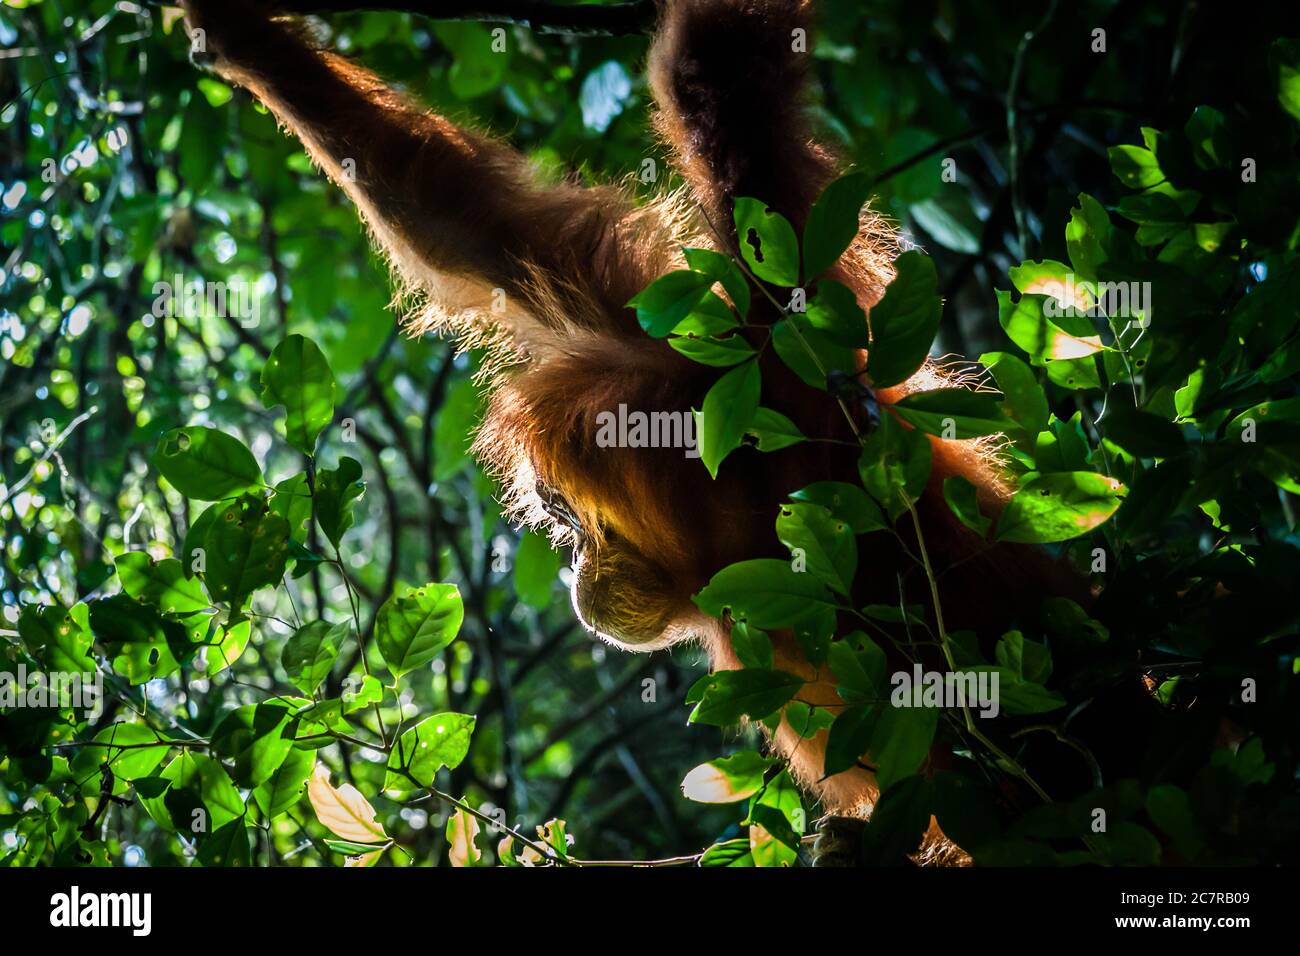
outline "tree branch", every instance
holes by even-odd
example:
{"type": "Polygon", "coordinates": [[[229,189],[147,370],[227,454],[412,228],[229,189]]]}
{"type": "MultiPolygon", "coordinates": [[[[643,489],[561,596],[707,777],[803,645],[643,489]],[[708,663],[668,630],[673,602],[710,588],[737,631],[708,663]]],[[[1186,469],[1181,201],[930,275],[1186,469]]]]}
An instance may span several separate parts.
{"type": "Polygon", "coordinates": [[[462,20],[496,22],[522,25],[542,34],[597,35],[635,35],[648,32],[656,19],[656,4],[651,0],[640,0],[611,4],[557,4],[532,0],[279,0],[277,6],[287,12],[317,14],[370,10],[379,10],[410,13],[438,20],[462,20]]]}

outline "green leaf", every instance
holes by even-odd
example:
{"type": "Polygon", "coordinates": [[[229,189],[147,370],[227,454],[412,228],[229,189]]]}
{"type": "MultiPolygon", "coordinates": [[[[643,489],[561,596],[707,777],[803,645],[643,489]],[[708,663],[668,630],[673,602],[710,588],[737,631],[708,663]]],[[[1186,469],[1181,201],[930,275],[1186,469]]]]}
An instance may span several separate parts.
{"type": "Polygon", "coordinates": [[[863,704],[848,707],[837,716],[830,729],[825,752],[823,772],[826,776],[837,774],[854,767],[867,752],[871,742],[875,726],[881,715],[881,706],[863,704]]]}
{"type": "Polygon", "coordinates": [[[762,630],[743,621],[736,621],[731,628],[731,643],[738,659],[745,668],[771,669],[773,665],[773,650],[770,637],[762,630]]]}
{"type": "Polygon", "coordinates": [[[1049,429],[1037,435],[1034,453],[1039,470],[1044,472],[1073,471],[1087,470],[1090,448],[1082,427],[1082,414],[1077,412],[1067,423],[1053,417],[1049,421],[1049,429]]]}
{"type": "Polygon", "coordinates": [[[165,758],[171,746],[169,742],[149,726],[142,723],[118,722],[102,729],[91,740],[104,746],[86,746],[81,749],[71,763],[71,770],[76,779],[85,779],[95,773],[106,762],[116,777],[128,781],[150,776],[165,758]]]}
{"type": "Polygon", "coordinates": [[[715,281],[712,276],[688,270],[676,270],[657,279],[627,303],[635,309],[639,324],[652,338],[664,338],[696,308],[715,281]]]}
{"type": "Polygon", "coordinates": [[[89,625],[98,640],[109,646],[114,671],[126,677],[132,685],[141,684],[158,677],[165,677],[181,667],[172,648],[184,656],[192,651],[185,626],[177,621],[163,617],[156,609],[135,601],[124,593],[89,603],[89,625]]]}
{"type": "Polygon", "coordinates": [[[411,790],[412,782],[421,787],[432,787],[435,774],[444,767],[455,769],[467,755],[476,721],[475,716],[449,712],[432,715],[402,734],[391,751],[384,789],[411,790]]]}
{"type": "Polygon", "coordinates": [[[723,338],[698,338],[677,336],[669,339],[669,344],[674,350],[695,362],[714,367],[729,367],[754,357],[756,353],[742,335],[734,334],[723,338]]]}
{"type": "Polygon", "coordinates": [[[741,838],[727,841],[710,846],[701,857],[698,864],[701,867],[751,867],[755,865],[750,849],[750,840],[741,838]]]}
{"type": "Polygon", "coordinates": [[[200,843],[198,854],[198,862],[206,867],[245,867],[251,864],[250,847],[246,828],[242,819],[237,819],[223,826],[200,843]]]}
{"type": "Polygon", "coordinates": [[[1044,713],[1059,709],[1066,704],[1065,698],[1057,692],[1049,689],[1036,682],[1020,678],[1015,672],[1003,666],[977,665],[955,672],[959,675],[968,673],[976,675],[976,681],[980,673],[997,674],[997,692],[994,698],[1000,711],[1006,715],[1017,716],[1044,713]]]}
{"type": "Polygon", "coordinates": [[[210,603],[199,582],[185,578],[182,562],[172,557],[155,562],[147,552],[133,551],[116,556],[114,563],[124,591],[135,599],[155,606],[165,612],[186,613],[208,608],[210,603]]]}
{"type": "MultiPolygon", "coordinates": [[[[218,502],[207,507],[190,523],[179,558],[186,577],[191,578],[195,577],[198,553],[206,554],[206,537],[217,518],[231,505],[227,502],[218,502]]],[[[206,557],[202,563],[206,564],[206,557]]]]}
{"type": "Polygon", "coordinates": [[[179,173],[187,188],[199,192],[204,191],[220,162],[226,137],[225,133],[227,126],[222,121],[222,116],[209,103],[206,97],[192,96],[184,112],[180,140],[176,153],[179,163],[179,173]]]}
{"type": "Polygon", "coordinates": [[[895,261],[896,277],[889,285],[884,296],[870,311],[871,344],[867,368],[874,388],[884,388],[899,384],[911,376],[924,363],[937,331],[942,313],[942,303],[938,293],[935,266],[930,258],[917,251],[907,251],[895,261]]]}
{"type": "Polygon", "coordinates": [[[1075,471],[1041,475],[1024,485],[1011,499],[998,522],[996,537],[999,541],[1031,543],[1046,543],[1067,540],[1087,533],[1106,521],[1117,510],[1127,489],[1115,479],[1091,472],[1075,471]]]}
{"type": "Polygon", "coordinates": [[[981,513],[978,506],[977,489],[970,481],[958,474],[945,479],[943,486],[944,498],[954,515],[967,527],[974,531],[982,537],[986,535],[992,521],[981,513]]]}
{"type": "Polygon", "coordinates": [[[861,631],[856,631],[831,644],[828,655],[831,668],[835,675],[837,691],[847,704],[877,702],[888,696],[887,674],[887,658],[884,650],[861,631]]]}
{"type": "Polygon", "coordinates": [[[760,279],[778,286],[793,287],[799,285],[799,250],[797,237],[789,221],[764,203],[752,198],[740,197],[735,200],[734,217],[741,254],[752,272],[760,279]]]}
{"type": "Polygon", "coordinates": [[[1178,456],[1188,448],[1180,428],[1163,417],[1127,406],[1118,406],[1110,409],[1100,424],[1106,439],[1118,445],[1134,457],[1143,458],[1166,458],[1178,456]]]}
{"type": "Polygon", "coordinates": [[[737,723],[744,715],[760,721],[779,709],[795,695],[805,682],[801,677],[780,671],[747,669],[724,671],[713,674],[706,685],[703,696],[690,715],[689,722],[724,726],[737,723]]]}
{"type": "Polygon", "coordinates": [[[713,576],[708,585],[695,596],[695,603],[708,614],[719,618],[727,609],[731,611],[733,618],[746,620],[750,625],[766,629],[789,628],[834,603],[824,584],[813,575],[794,572],[788,562],[772,559],[754,559],[730,565],[713,576]]]}
{"type": "Polygon", "coordinates": [[[749,310],[751,299],[748,279],[730,256],[711,250],[687,247],[683,250],[687,263],[691,270],[704,274],[721,283],[740,317],[746,316],[749,310]]]}
{"type": "Polygon", "coordinates": [[[376,621],[376,638],[380,651],[393,674],[398,677],[426,664],[456,637],[464,618],[464,605],[457,586],[453,584],[430,584],[419,588],[408,588],[393,595],[380,608],[376,621]]]}
{"type": "Polygon", "coordinates": [[[859,215],[870,194],[870,180],[864,173],[854,172],[836,179],[823,190],[811,209],[804,229],[803,248],[806,275],[812,280],[834,265],[859,232],[859,215]]]}
{"type": "Polygon", "coordinates": [[[997,838],[1002,831],[995,797],[989,787],[953,770],[944,770],[934,775],[931,781],[933,806],[933,813],[945,835],[972,854],[985,844],[997,838]]]}
{"type": "Polygon", "coordinates": [[[907,857],[919,848],[930,823],[932,812],[931,784],[923,777],[909,774],[888,784],[881,783],[882,793],[863,832],[861,854],[864,865],[904,865],[907,857]]]}
{"type": "Polygon", "coordinates": [[[1187,459],[1175,459],[1165,461],[1140,473],[1114,517],[1114,522],[1121,535],[1128,541],[1159,532],[1167,521],[1182,510],[1192,489],[1192,469],[1187,459]]]}
{"type": "Polygon", "coordinates": [[[696,767],[686,775],[681,784],[682,793],[685,798],[696,802],[712,804],[727,804],[746,799],[759,791],[763,784],[766,771],[777,762],[775,758],[765,757],[754,751],[741,751],[728,757],[716,759],[696,767]]]}
{"type": "Polygon", "coordinates": [[[1071,266],[1054,259],[1027,260],[1008,270],[1008,275],[1016,289],[1023,294],[1035,294],[1050,295],[1063,304],[1072,304],[1089,309],[1095,304],[1095,299],[1087,293],[1087,287],[1080,284],[1074,285],[1074,301],[1070,301],[1069,287],[1073,282],[1074,272],[1071,266]]]}
{"type": "Polygon", "coordinates": [[[1099,276],[1103,264],[1108,261],[1112,227],[1104,207],[1089,195],[1081,193],[1078,198],[1079,206],[1071,210],[1071,219],[1066,228],[1066,240],[1070,260],[1076,272],[1089,277],[1099,276]]]}
{"type": "Polygon", "coordinates": [[[307,455],[313,455],[319,434],[333,419],[335,402],[336,382],[327,360],[314,341],[296,334],[287,337],[277,345],[268,358],[261,374],[262,404],[270,411],[280,404],[286,407],[285,437],[292,446],[307,455]]]}
{"type": "Polygon", "coordinates": [[[554,551],[545,537],[530,531],[526,531],[521,535],[515,557],[513,580],[515,591],[520,601],[533,608],[544,609],[552,603],[553,589],[563,562],[560,555],[554,551]]]}
{"type": "Polygon", "coordinates": [[[1162,183],[1166,178],[1154,153],[1147,149],[1130,145],[1121,145],[1108,148],[1108,156],[1112,170],[1122,183],[1130,188],[1141,189],[1162,183]]]}
{"type": "Polygon", "coordinates": [[[936,197],[912,204],[907,209],[908,216],[940,246],[968,256],[980,253],[983,227],[980,217],[972,206],[972,197],[968,192],[946,190],[936,197]]]}
{"type": "Polygon", "coordinates": [[[759,407],[745,433],[754,436],[758,450],[764,452],[773,452],[807,440],[796,424],[781,413],[765,407],[759,407]]]}
{"type": "Polygon", "coordinates": [[[832,516],[826,508],[812,503],[782,504],[776,523],[777,538],[794,554],[797,548],[806,559],[807,571],[823,580],[833,589],[846,596],[850,594],[857,565],[857,552],[854,534],[848,524],[832,516]]]}
{"type": "Polygon", "coordinates": [[[289,527],[285,518],[270,511],[263,499],[245,496],[223,510],[212,524],[203,546],[206,550],[206,571],[204,581],[213,600],[228,602],[233,609],[240,610],[250,595],[259,588],[279,583],[284,574],[288,557],[289,527]]]}
{"type": "Polygon", "coordinates": [[[1151,787],[1146,796],[1146,813],[1160,830],[1172,837],[1183,856],[1193,861],[1205,850],[1205,842],[1188,793],[1174,784],[1159,784],[1151,787]]]}
{"type": "Polygon", "coordinates": [[[470,22],[444,22],[433,23],[433,30],[442,44],[452,53],[454,60],[447,74],[448,86],[458,99],[469,100],[486,94],[498,88],[505,78],[510,60],[510,44],[500,51],[493,48],[494,41],[493,34],[483,25],[470,22]]]}
{"type": "Polygon", "coordinates": [[[693,335],[697,337],[718,336],[741,327],[731,309],[721,297],[711,291],[707,291],[692,310],[671,329],[673,333],[679,335],[693,335]]]}
{"type": "Polygon", "coordinates": [[[343,644],[350,635],[351,623],[346,621],[332,626],[324,621],[313,621],[298,629],[285,644],[281,657],[281,663],[291,683],[306,695],[311,695],[328,676],[343,644]]]}
{"type": "Polygon", "coordinates": [[[891,415],[885,414],[881,418],[879,427],[869,435],[863,445],[863,453],[859,462],[859,471],[866,491],[877,501],[884,505],[892,520],[907,510],[908,502],[919,500],[928,480],[931,468],[932,452],[929,441],[921,431],[907,428],[895,420],[891,415]]]}
{"type": "Polygon", "coordinates": [[[291,539],[301,542],[307,540],[307,528],[312,512],[312,499],[310,486],[306,472],[301,472],[277,483],[274,487],[275,493],[270,502],[270,509],[284,518],[288,522],[291,539]]]}
{"type": "Polygon", "coordinates": [[[279,816],[296,805],[303,795],[316,763],[315,751],[296,748],[292,748],[284,760],[264,782],[254,789],[252,796],[264,815],[269,819],[279,816]]]}
{"type": "Polygon", "coordinates": [[[758,362],[751,361],[724,374],[710,389],[703,400],[700,445],[701,458],[712,476],[716,478],[719,466],[729,453],[740,445],[745,431],[753,419],[760,401],[761,381],[758,362]]]}
{"type": "Polygon", "coordinates": [[[922,431],[947,439],[963,440],[1006,432],[1011,423],[999,408],[999,396],[956,387],[912,393],[895,403],[893,408],[902,419],[922,431]]]}
{"type": "Polygon", "coordinates": [[[792,499],[823,505],[836,518],[845,522],[859,535],[873,531],[886,529],[888,524],[879,506],[861,487],[842,482],[825,481],[815,483],[791,494],[792,499]]]}
{"type": "Polygon", "coordinates": [[[1040,684],[1044,683],[1051,675],[1053,666],[1050,652],[1045,645],[1024,638],[1020,631],[1010,631],[1000,639],[995,649],[995,659],[998,664],[1012,672],[1019,679],[1040,684]]]}
{"type": "Polygon", "coordinates": [[[223,758],[234,761],[233,780],[242,787],[254,788],[266,781],[285,760],[293,746],[295,734],[293,706],[281,701],[270,700],[256,705],[246,705],[229,713],[214,731],[211,742],[213,752],[223,758]]]}
{"type": "Polygon", "coordinates": [[[1078,335],[1067,332],[1049,318],[1046,312],[1049,296],[1033,294],[1022,295],[1018,301],[1012,301],[1010,292],[995,290],[998,303],[998,319],[1008,337],[1027,353],[1033,363],[1039,365],[1082,358],[1102,350],[1104,346],[1098,335],[1078,335]]]}
{"type": "Polygon", "coordinates": [[[152,819],[164,828],[180,833],[190,840],[202,833],[212,833],[234,820],[242,818],[246,806],[220,763],[204,754],[184,749],[162,772],[159,778],[170,785],[154,797],[140,796],[141,801],[152,819]]]}
{"type": "Polygon", "coordinates": [[[799,791],[788,771],[783,770],[751,801],[747,822],[761,826],[774,839],[770,840],[754,839],[755,834],[751,830],[751,851],[755,864],[762,867],[789,866],[794,863],[805,824],[805,817],[799,791]]]}
{"type": "Polygon", "coordinates": [[[245,619],[232,624],[223,625],[218,628],[216,640],[206,648],[206,667],[203,672],[209,678],[234,664],[244,652],[251,637],[251,620],[245,619]]]}
{"type": "Polygon", "coordinates": [[[935,707],[901,707],[889,705],[884,707],[873,732],[870,753],[877,766],[876,779],[883,792],[894,783],[916,772],[928,754],[938,723],[940,709],[935,707]]]}
{"type": "Polygon", "coordinates": [[[95,662],[89,657],[93,640],[88,625],[89,607],[82,603],[70,610],[57,606],[26,604],[21,606],[17,628],[23,644],[31,655],[38,657],[48,670],[75,673],[86,673],[94,670],[95,662]]]}
{"type": "Polygon", "coordinates": [[[1195,108],[1184,128],[1185,135],[1192,147],[1193,157],[1197,165],[1203,169],[1210,170],[1225,167],[1232,156],[1225,116],[1214,108],[1202,105],[1195,108]]]}
{"type": "Polygon", "coordinates": [[[1269,64],[1277,89],[1278,100],[1283,109],[1296,119],[1300,121],[1300,40],[1290,39],[1278,39],[1271,45],[1269,52],[1269,64]]]}
{"type": "Polygon", "coordinates": [[[263,486],[261,472],[256,460],[246,446],[236,438],[211,428],[191,426],[167,431],[160,438],[153,457],[154,464],[162,474],[182,495],[196,500],[213,501],[230,498],[263,486]]]}
{"type": "Polygon", "coordinates": [[[827,708],[813,706],[800,701],[794,700],[787,704],[784,714],[785,720],[802,739],[813,739],[820,731],[829,730],[836,716],[827,708]]]}
{"type": "Polygon", "coordinates": [[[350,714],[382,701],[384,689],[380,681],[372,675],[364,675],[361,680],[360,686],[352,689],[357,675],[353,675],[345,683],[341,698],[343,705],[343,714],[350,714]]]}
{"type": "Polygon", "coordinates": [[[328,539],[337,549],[345,533],[352,527],[354,520],[354,504],[365,493],[365,483],[360,480],[362,472],[360,463],[350,457],[342,456],[336,469],[319,471],[316,476],[315,492],[316,520],[328,539]]]}
{"type": "Polygon", "coordinates": [[[795,313],[779,321],[772,327],[771,342],[778,355],[786,365],[811,387],[823,390],[827,389],[827,375],[834,370],[856,375],[860,370],[859,356],[855,350],[838,344],[823,332],[813,327],[806,315],[795,313]]]}
{"type": "Polygon", "coordinates": [[[1050,412],[1046,397],[1031,368],[1018,358],[1006,352],[989,352],[981,355],[978,361],[989,369],[1004,397],[1003,408],[1028,435],[1036,435],[1047,427],[1050,412]]]}
{"type": "Polygon", "coordinates": [[[869,344],[869,332],[866,314],[858,304],[856,296],[849,288],[834,280],[824,279],[818,283],[816,293],[808,304],[807,317],[809,323],[838,345],[849,348],[867,348],[869,344]]]}
{"type": "Polygon", "coordinates": [[[326,839],[322,841],[331,849],[347,857],[359,857],[385,849],[392,844],[388,842],[370,844],[344,840],[326,839]]]}

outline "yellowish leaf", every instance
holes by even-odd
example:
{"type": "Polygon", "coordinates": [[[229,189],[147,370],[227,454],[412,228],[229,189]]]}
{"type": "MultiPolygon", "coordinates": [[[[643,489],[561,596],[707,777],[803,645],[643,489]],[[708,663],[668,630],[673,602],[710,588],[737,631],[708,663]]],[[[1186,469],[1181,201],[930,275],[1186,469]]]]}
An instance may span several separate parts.
{"type": "Polygon", "coordinates": [[[319,821],[341,839],[358,843],[373,843],[389,839],[383,827],[376,819],[374,809],[366,798],[349,783],[337,788],[331,786],[329,768],[322,763],[318,763],[308,787],[308,796],[319,821]]]}
{"type": "Polygon", "coordinates": [[[449,860],[452,867],[477,866],[482,858],[482,852],[474,842],[480,831],[478,820],[460,807],[448,819],[446,833],[449,844],[449,860]]]}
{"type": "Polygon", "coordinates": [[[761,774],[753,778],[739,778],[736,774],[728,773],[725,766],[721,766],[715,761],[699,765],[691,770],[682,781],[681,788],[684,797],[695,802],[716,804],[733,803],[752,795],[761,785],[762,779],[761,774]]]}

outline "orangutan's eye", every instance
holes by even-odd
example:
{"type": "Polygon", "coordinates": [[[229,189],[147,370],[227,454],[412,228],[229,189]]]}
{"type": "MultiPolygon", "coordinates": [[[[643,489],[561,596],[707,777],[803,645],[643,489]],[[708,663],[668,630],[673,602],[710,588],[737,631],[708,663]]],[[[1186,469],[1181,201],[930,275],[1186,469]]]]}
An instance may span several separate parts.
{"type": "Polygon", "coordinates": [[[560,493],[538,481],[536,485],[536,491],[547,514],[558,523],[568,528],[575,533],[580,546],[586,536],[580,521],[571,505],[560,493]]]}

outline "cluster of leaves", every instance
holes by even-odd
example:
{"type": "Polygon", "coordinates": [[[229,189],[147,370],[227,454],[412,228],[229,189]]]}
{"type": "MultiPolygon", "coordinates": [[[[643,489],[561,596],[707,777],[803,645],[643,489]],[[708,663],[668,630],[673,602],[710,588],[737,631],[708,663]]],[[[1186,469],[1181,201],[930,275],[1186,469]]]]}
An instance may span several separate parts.
{"type": "MultiPolygon", "coordinates": [[[[1289,495],[1300,491],[1300,407],[1293,395],[1300,354],[1300,311],[1296,306],[1299,125],[1257,156],[1241,152],[1265,117],[1235,118],[1201,107],[1177,132],[1142,131],[1144,145],[1112,148],[1113,172],[1133,192],[1111,213],[1090,195],[1081,195],[1064,233],[1071,262],[1028,261],[1010,271],[1019,296],[998,291],[999,319],[1015,349],[980,356],[1000,391],[942,388],[908,394],[861,442],[860,485],[824,481],[795,492],[776,517],[776,532],[794,560],[754,559],[724,568],[695,599],[702,611],[734,620],[733,640],[744,669],[706,676],[688,693],[692,722],[726,725],[748,718],[774,730],[783,719],[805,738],[827,729],[826,775],[849,770],[866,754],[884,794],[866,831],[864,860],[893,862],[916,848],[932,817],[980,863],[1264,862],[1300,839],[1295,698],[1297,608],[1285,590],[1300,562],[1289,495]],[[916,506],[932,470],[928,435],[961,440],[999,435],[1017,491],[997,517],[981,513],[973,485],[958,476],[944,481],[944,497],[955,518],[990,542],[1059,544],[1090,568],[1103,594],[1092,614],[1067,598],[1045,596],[1039,613],[1002,636],[988,661],[971,633],[945,631],[936,577],[922,540],[917,558],[933,587],[934,605],[853,606],[859,536],[899,535],[900,519],[922,536],[916,506]],[[1142,778],[1119,777],[1071,735],[1078,715],[1141,676],[1164,711],[1142,778]],[[1027,750],[1011,754],[994,740],[1033,716],[1032,728],[1077,746],[1097,789],[1011,815],[990,783],[1003,775],[1049,798],[1034,781],[1027,750]],[[915,661],[926,644],[939,646],[957,676],[997,674],[1002,721],[983,731],[968,707],[895,700],[886,659],[915,661]],[[773,667],[771,630],[793,631],[810,663],[833,674],[843,706],[811,706],[798,698],[806,680],[773,667]],[[935,745],[965,757],[938,774],[924,769],[935,745]],[[1212,751],[1217,720],[1236,729],[1231,745],[1212,751]]],[[[833,183],[815,205],[801,244],[786,219],[752,199],[737,200],[735,218],[742,262],[687,249],[688,269],[664,276],[634,300],[642,326],[697,362],[733,367],[711,387],[700,414],[702,459],[711,471],[749,435],[761,452],[811,440],[778,413],[760,406],[759,352],[739,333],[751,298],[745,275],[767,296],[790,295],[767,339],[790,369],[836,398],[836,382],[866,374],[877,388],[904,382],[927,358],[943,309],[930,260],[915,251],[899,257],[896,278],[867,320],[848,289],[822,274],[854,236],[866,182],[854,174],[833,183]]],[[[727,865],[764,864],[774,842],[789,863],[798,847],[804,810],[794,799],[780,815],[789,774],[755,752],[743,751],[698,767],[686,781],[687,795],[710,803],[749,800],[750,852],[722,843],[708,853],[727,865]]],[[[1300,120],[1297,44],[1281,41],[1273,47],[1279,106],[1300,120]]]]}
{"type": "MultiPolygon", "coordinates": [[[[172,8],[14,0],[0,11],[0,43],[20,51],[0,69],[0,233],[5,270],[0,282],[0,531],[1,673],[30,658],[18,626],[21,607],[134,606],[126,581],[174,560],[187,569],[176,609],[142,617],[136,641],[85,644],[111,615],[84,618],[63,671],[90,660],[104,672],[105,712],[90,724],[40,723],[34,710],[0,710],[0,859],[17,864],[53,860],[58,807],[37,752],[76,759],[75,744],[143,715],[164,739],[209,739],[228,713],[273,695],[339,700],[359,692],[357,642],[366,642],[370,671],[390,683],[377,641],[379,609],[408,582],[454,582],[464,600],[461,636],[377,702],[388,730],[445,711],[477,716],[467,757],[439,775],[441,790],[525,832],[557,816],[583,820],[582,847],[595,856],[649,858],[704,845],[727,825],[718,812],[669,813],[674,782],[717,745],[684,728],[669,701],[703,669],[691,654],[632,660],[592,644],[564,600],[560,558],[539,535],[520,534],[502,521],[494,487],[466,451],[479,413],[476,355],[455,356],[446,342],[400,336],[387,305],[388,284],[351,207],[251,98],[194,69],[172,8]],[[262,403],[262,376],[274,346],[294,332],[316,342],[338,379],[336,424],[320,434],[312,521],[301,450],[262,403]],[[160,286],[204,281],[254,289],[261,313],[251,318],[204,309],[160,309],[160,286]],[[282,657],[300,619],[323,631],[314,668],[337,646],[335,665],[313,696],[290,681],[282,657]],[[154,463],[160,439],[172,429],[164,458],[202,446],[225,455],[234,473],[177,488],[154,463]],[[211,520],[241,502],[217,539],[237,548],[288,540],[283,585],[251,587],[280,563],[272,547],[254,556],[247,578],[207,544],[211,520]],[[279,491],[252,480],[255,469],[223,439],[242,441],[279,491]],[[204,547],[206,570],[189,568],[193,548],[204,547]],[[241,590],[245,622],[226,619],[241,590]],[[207,621],[211,631],[182,635],[178,628],[207,621]],[[641,682],[653,679],[659,694],[643,700],[641,682]],[[121,671],[159,675],[136,685],[121,671]],[[364,471],[367,494],[350,499],[364,471]]],[[[644,40],[535,36],[525,27],[507,27],[507,51],[488,59],[489,28],[382,13],[332,16],[333,43],[472,124],[509,130],[540,167],[607,177],[638,168],[647,151],[642,81],[626,89],[644,40]],[[493,68],[469,85],[473,63],[477,57],[493,68]]],[[[336,740],[316,752],[319,767],[373,802],[377,822],[405,853],[385,852],[384,866],[447,862],[446,801],[414,802],[385,794],[388,753],[336,740]]],[[[113,864],[187,865],[193,843],[156,824],[141,804],[99,800],[99,776],[67,799],[105,808],[80,849],[113,864]]],[[[344,861],[321,841],[337,836],[312,815],[306,799],[265,829],[252,859],[286,867],[344,861]]],[[[343,715],[378,730],[373,702],[343,715]]],[[[105,754],[81,757],[89,775],[105,754]]],[[[172,477],[196,478],[179,459],[172,477]]]]}
{"type": "MultiPolygon", "coordinates": [[[[373,641],[391,679],[385,684],[368,664],[358,597],[351,593],[352,619],[295,621],[280,653],[279,668],[297,694],[269,692],[222,715],[208,738],[172,735],[154,726],[145,712],[88,734],[96,714],[72,707],[14,709],[5,719],[6,737],[27,779],[49,795],[37,809],[5,818],[19,835],[13,861],[84,862],[103,857],[103,845],[80,841],[91,812],[86,796],[120,800],[130,787],[156,825],[181,835],[203,865],[248,865],[250,857],[249,827],[267,830],[297,806],[317,766],[316,750],[344,739],[387,754],[384,788],[401,794],[429,789],[439,769],[458,766],[468,752],[475,717],[457,713],[434,714],[388,733],[382,711],[400,692],[400,678],[429,664],[457,636],[465,611],[454,584],[399,588],[377,608],[373,641]],[[352,666],[335,695],[322,688],[341,654],[351,651],[352,666]],[[376,718],[369,728],[353,724],[367,710],[376,718]],[[76,742],[70,759],[58,742],[76,742]]],[[[169,430],[159,440],[153,463],[174,489],[189,499],[210,503],[190,526],[181,556],[155,559],[144,551],[124,552],[114,561],[120,592],[69,607],[28,605],[17,620],[21,645],[6,648],[6,661],[38,672],[95,673],[98,659],[109,660],[112,674],[134,687],[183,670],[211,681],[240,661],[259,615],[250,608],[253,597],[328,560],[352,587],[340,550],[364,487],[359,463],[345,456],[334,469],[317,469],[314,454],[320,433],[334,418],[336,379],[318,346],[296,334],[274,348],[262,372],[262,397],[268,409],[284,405],[283,437],[304,455],[307,469],[270,484],[250,451],[236,436],[197,425],[169,430]],[[318,533],[329,543],[330,558],[313,549],[318,533]]],[[[339,799],[325,771],[311,798],[323,825],[345,838],[326,845],[373,864],[390,841],[362,848],[355,831],[333,823],[324,808],[339,799]]]]}

